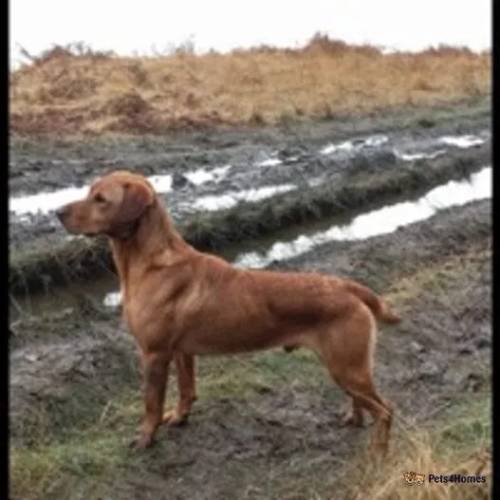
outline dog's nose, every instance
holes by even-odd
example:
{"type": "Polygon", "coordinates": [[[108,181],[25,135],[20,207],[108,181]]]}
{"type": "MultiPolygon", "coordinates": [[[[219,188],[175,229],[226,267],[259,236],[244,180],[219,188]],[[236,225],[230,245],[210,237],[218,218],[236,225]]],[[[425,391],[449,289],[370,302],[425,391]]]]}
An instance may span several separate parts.
{"type": "Polygon", "coordinates": [[[57,217],[61,220],[67,214],[68,210],[67,204],[57,209],[56,212],[55,211],[57,217]]]}

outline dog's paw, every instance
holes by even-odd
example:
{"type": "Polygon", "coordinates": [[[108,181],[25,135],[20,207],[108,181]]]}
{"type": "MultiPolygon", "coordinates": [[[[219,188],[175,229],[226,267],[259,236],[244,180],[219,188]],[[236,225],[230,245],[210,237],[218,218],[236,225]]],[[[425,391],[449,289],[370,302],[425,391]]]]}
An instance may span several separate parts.
{"type": "Polygon", "coordinates": [[[363,414],[355,412],[351,409],[344,414],[341,418],[340,423],[341,426],[345,426],[364,427],[364,421],[363,414]]]}
{"type": "Polygon", "coordinates": [[[140,435],[135,437],[129,444],[129,448],[136,450],[145,450],[145,449],[150,447],[153,443],[153,439],[151,435],[146,434],[142,434],[140,435]]]}
{"type": "Polygon", "coordinates": [[[388,443],[385,441],[372,440],[368,449],[368,452],[370,456],[377,460],[383,460],[387,458],[388,450],[388,443]]]}
{"type": "Polygon", "coordinates": [[[163,416],[162,423],[171,426],[180,426],[186,423],[188,419],[188,414],[182,414],[175,409],[166,412],[163,416]]]}
{"type": "Polygon", "coordinates": [[[352,427],[357,427],[361,428],[364,427],[364,423],[362,419],[357,418],[351,415],[342,418],[339,424],[343,427],[351,426],[352,427]]]}

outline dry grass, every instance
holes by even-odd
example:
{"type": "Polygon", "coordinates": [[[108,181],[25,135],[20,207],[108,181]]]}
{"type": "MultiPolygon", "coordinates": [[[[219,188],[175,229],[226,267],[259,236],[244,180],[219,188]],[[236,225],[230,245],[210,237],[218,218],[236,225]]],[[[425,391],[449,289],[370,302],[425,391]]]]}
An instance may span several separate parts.
{"type": "Polygon", "coordinates": [[[444,458],[436,453],[429,434],[420,433],[417,437],[408,436],[404,456],[399,455],[386,463],[380,469],[373,466],[371,462],[363,461],[363,473],[357,486],[344,497],[354,500],[363,500],[369,498],[373,500],[405,500],[409,499],[420,500],[485,500],[491,498],[490,494],[492,477],[491,470],[492,465],[491,454],[486,448],[479,449],[474,452],[457,457],[448,457],[444,458]],[[439,477],[440,475],[485,476],[485,482],[429,482],[429,472],[439,477]],[[426,476],[423,484],[407,484],[402,475],[406,472],[415,472],[426,476]]]}
{"type": "Polygon", "coordinates": [[[384,55],[373,46],[354,47],[317,34],[304,49],[291,50],[263,47],[226,54],[211,53],[199,56],[182,49],[169,55],[148,58],[120,57],[104,53],[97,53],[84,49],[56,47],[10,75],[10,119],[13,132],[27,134],[55,132],[65,134],[115,132],[140,133],[159,133],[166,130],[219,125],[246,125],[271,124],[304,118],[330,118],[347,113],[365,112],[400,106],[432,105],[487,94],[491,89],[491,53],[475,54],[464,48],[443,47],[415,54],[401,53],[384,55]]]}
{"type": "Polygon", "coordinates": [[[400,428],[394,441],[398,444],[383,462],[374,461],[362,454],[351,464],[345,474],[347,486],[345,493],[342,497],[351,500],[405,500],[409,499],[422,500],[479,500],[491,498],[492,474],[491,435],[491,405],[489,397],[486,392],[483,397],[455,409],[444,422],[440,419],[435,429],[422,429],[409,422],[398,422],[400,428]],[[485,482],[429,482],[429,473],[438,476],[460,475],[465,476],[485,476],[485,482]],[[407,484],[402,475],[407,472],[413,472],[426,475],[423,484],[407,484]]]}

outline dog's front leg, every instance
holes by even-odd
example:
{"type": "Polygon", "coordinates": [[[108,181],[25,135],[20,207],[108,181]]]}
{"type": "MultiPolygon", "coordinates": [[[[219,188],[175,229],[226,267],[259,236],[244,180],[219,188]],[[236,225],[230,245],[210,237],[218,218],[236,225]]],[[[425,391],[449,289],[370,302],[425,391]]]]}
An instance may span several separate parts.
{"type": "Polygon", "coordinates": [[[180,425],[186,421],[190,412],[192,404],[196,399],[195,382],[195,371],[194,356],[181,353],[176,353],[174,356],[177,372],[179,392],[179,399],[176,408],[165,413],[163,417],[163,423],[170,425],[180,425]]]}
{"type": "Polygon", "coordinates": [[[153,353],[149,354],[143,354],[142,359],[144,393],[145,415],[140,436],[132,443],[134,447],[141,449],[148,447],[153,443],[154,435],[162,420],[162,416],[170,361],[171,355],[153,353]]]}

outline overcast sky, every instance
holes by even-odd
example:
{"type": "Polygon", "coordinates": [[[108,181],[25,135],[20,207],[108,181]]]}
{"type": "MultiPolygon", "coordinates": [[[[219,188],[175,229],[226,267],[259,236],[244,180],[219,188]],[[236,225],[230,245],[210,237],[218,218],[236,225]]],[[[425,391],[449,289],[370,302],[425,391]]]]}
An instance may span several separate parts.
{"type": "Polygon", "coordinates": [[[151,53],[153,49],[161,51],[170,46],[191,39],[199,52],[212,48],[220,51],[263,44],[294,47],[302,44],[316,32],[320,31],[350,43],[367,43],[403,50],[418,50],[437,44],[464,45],[476,51],[491,47],[491,0],[245,0],[181,0],[171,1],[149,0],[134,1],[118,0],[10,0],[10,40],[11,62],[17,61],[19,44],[35,55],[54,44],[65,44],[76,41],[84,41],[94,49],[113,50],[120,54],[151,53]]]}

